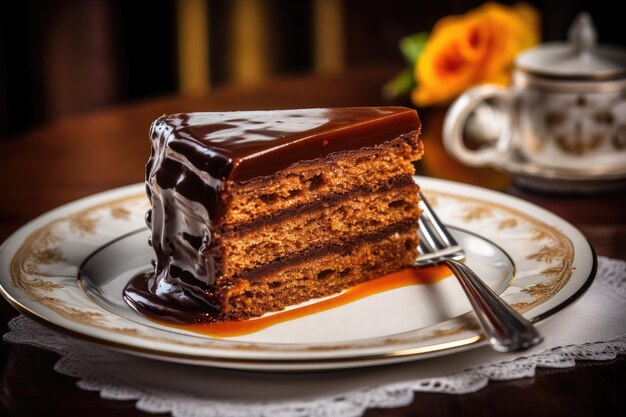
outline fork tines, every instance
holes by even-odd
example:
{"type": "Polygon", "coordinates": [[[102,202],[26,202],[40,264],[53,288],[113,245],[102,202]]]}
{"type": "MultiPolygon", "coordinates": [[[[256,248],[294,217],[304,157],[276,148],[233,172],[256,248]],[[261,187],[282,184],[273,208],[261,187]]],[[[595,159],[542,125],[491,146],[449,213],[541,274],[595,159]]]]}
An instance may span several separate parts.
{"type": "Polygon", "coordinates": [[[421,255],[416,262],[416,265],[429,264],[436,263],[439,259],[449,258],[462,259],[464,256],[464,251],[434,212],[426,199],[421,192],[418,192],[421,200],[420,205],[422,213],[419,219],[419,247],[421,255]]]}

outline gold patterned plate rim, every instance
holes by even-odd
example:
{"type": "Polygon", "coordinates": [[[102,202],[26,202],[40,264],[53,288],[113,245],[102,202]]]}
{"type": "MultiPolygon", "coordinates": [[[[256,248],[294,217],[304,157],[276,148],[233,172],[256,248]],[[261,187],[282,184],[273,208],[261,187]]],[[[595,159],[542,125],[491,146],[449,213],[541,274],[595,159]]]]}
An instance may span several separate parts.
{"type": "MultiPolygon", "coordinates": [[[[413,331],[354,342],[287,344],[266,344],[215,339],[204,336],[175,334],[141,325],[113,314],[94,303],[79,289],[77,277],[78,266],[99,247],[141,226],[148,202],[143,193],[143,184],[136,184],[98,194],[73,202],[44,214],[21,228],[0,246],[0,292],[18,310],[61,331],[133,354],[170,361],[260,371],[296,371],[323,370],[378,365],[437,356],[481,346],[485,343],[471,314],[466,314],[444,322],[413,331]]],[[[556,215],[523,200],[481,188],[453,182],[417,176],[416,180],[446,223],[492,240],[514,260],[516,271],[515,278],[501,296],[533,322],[538,322],[571,304],[585,292],[594,278],[597,264],[595,253],[580,231],[556,215]]]]}

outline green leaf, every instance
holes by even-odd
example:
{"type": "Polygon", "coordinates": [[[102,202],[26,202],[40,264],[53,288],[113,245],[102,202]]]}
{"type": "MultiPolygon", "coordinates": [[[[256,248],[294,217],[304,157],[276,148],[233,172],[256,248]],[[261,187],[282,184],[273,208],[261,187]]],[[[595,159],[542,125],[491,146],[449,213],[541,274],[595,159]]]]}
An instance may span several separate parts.
{"type": "Polygon", "coordinates": [[[420,56],[422,52],[428,37],[428,32],[421,32],[402,38],[399,43],[399,48],[405,58],[410,65],[415,65],[420,56]]]}
{"type": "Polygon", "coordinates": [[[420,32],[401,39],[399,43],[399,48],[402,54],[410,66],[398,74],[384,85],[382,91],[383,96],[387,101],[392,101],[410,92],[416,86],[416,82],[414,78],[414,71],[415,65],[422,52],[428,37],[428,32],[420,32]]]}
{"type": "Polygon", "coordinates": [[[407,68],[398,74],[384,85],[382,91],[383,96],[386,100],[391,101],[407,93],[412,90],[415,85],[413,76],[413,72],[411,68],[407,68]]]}

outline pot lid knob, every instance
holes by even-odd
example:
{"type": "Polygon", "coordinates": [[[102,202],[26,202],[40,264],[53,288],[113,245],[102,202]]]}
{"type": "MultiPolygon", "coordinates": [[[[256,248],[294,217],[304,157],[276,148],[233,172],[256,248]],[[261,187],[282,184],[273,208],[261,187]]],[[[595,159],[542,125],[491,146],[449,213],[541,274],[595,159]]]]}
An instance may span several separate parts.
{"type": "Polygon", "coordinates": [[[621,78],[626,77],[626,50],[620,47],[603,44],[597,44],[597,33],[589,13],[583,12],[576,17],[569,30],[567,42],[553,42],[545,43],[521,53],[516,58],[515,63],[517,68],[536,75],[554,78],[592,80],[621,78]]]}
{"type": "Polygon", "coordinates": [[[597,40],[597,33],[593,24],[591,17],[588,13],[584,12],[578,15],[571,26],[568,33],[568,40],[574,51],[581,53],[590,52],[595,48],[597,40]]]}

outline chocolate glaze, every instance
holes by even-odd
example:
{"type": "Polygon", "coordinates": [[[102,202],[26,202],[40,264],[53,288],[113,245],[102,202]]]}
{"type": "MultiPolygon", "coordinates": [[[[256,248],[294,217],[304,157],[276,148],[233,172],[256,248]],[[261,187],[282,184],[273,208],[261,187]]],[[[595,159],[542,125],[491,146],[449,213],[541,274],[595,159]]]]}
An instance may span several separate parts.
{"type": "Polygon", "coordinates": [[[248,111],[225,113],[196,113],[171,116],[157,120],[156,124],[164,123],[172,128],[172,134],[168,140],[171,149],[183,155],[199,170],[204,171],[217,180],[227,180],[243,182],[259,177],[269,176],[297,162],[324,157],[331,153],[378,145],[395,138],[404,133],[418,130],[420,126],[416,111],[407,108],[393,107],[367,108],[314,109],[270,111],[248,111]]]}
{"type": "Polygon", "coordinates": [[[153,123],[150,132],[152,146],[150,158],[146,167],[146,191],[153,207],[146,215],[146,223],[152,230],[151,242],[156,258],[154,275],[143,275],[132,280],[125,290],[125,299],[138,310],[162,319],[183,322],[216,320],[220,306],[220,295],[215,291],[218,286],[222,291],[230,284],[219,280],[220,255],[213,235],[223,216],[222,193],[232,185],[272,175],[294,164],[326,157],[334,153],[377,146],[419,130],[421,125],[415,110],[399,107],[378,107],[374,108],[350,108],[179,114],[161,117],[153,123]]]}
{"type": "Polygon", "coordinates": [[[168,293],[157,292],[155,287],[157,278],[153,272],[139,274],[133,277],[124,289],[124,298],[134,309],[143,314],[161,321],[185,324],[220,321],[219,312],[217,309],[208,306],[203,302],[195,298],[186,296],[177,286],[171,288],[172,292],[168,293]]]}

